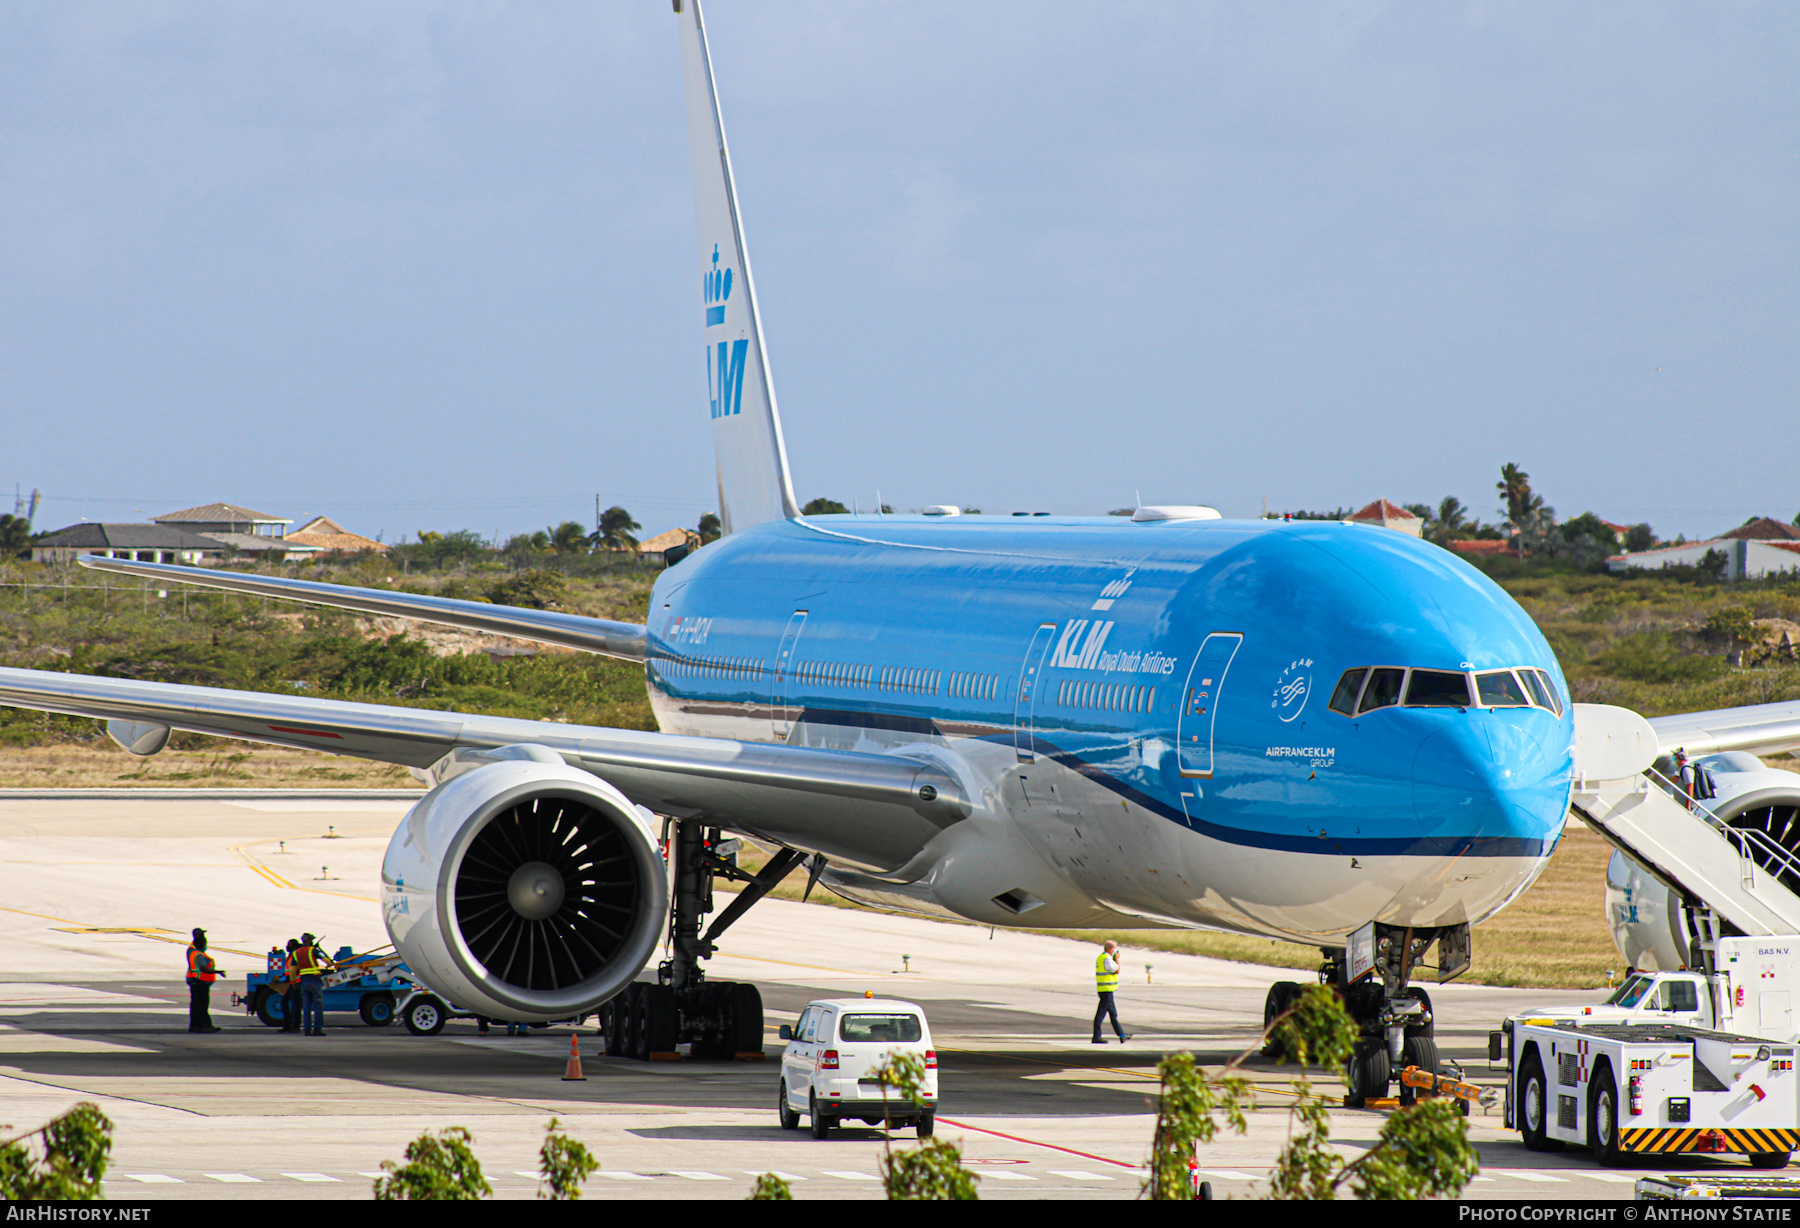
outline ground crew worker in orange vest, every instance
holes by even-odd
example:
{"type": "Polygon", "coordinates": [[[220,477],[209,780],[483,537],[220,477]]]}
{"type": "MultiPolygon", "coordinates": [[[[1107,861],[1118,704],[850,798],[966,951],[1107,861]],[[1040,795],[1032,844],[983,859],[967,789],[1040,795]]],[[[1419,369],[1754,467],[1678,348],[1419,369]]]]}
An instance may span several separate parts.
{"type": "Polygon", "coordinates": [[[1092,1044],[1105,1044],[1102,1029],[1103,1020],[1110,1017],[1111,1024],[1121,1043],[1131,1039],[1131,1035],[1124,1032],[1120,1024],[1114,1000],[1121,965],[1118,944],[1112,940],[1107,940],[1096,961],[1096,985],[1099,1001],[1093,1024],[1092,1044]]]}
{"type": "Polygon", "coordinates": [[[295,953],[301,945],[299,939],[291,938],[287,940],[280,970],[285,984],[283,992],[283,1020],[282,1031],[296,1033],[301,1032],[302,998],[298,968],[295,962],[295,953]]]}
{"type": "Polygon", "coordinates": [[[323,974],[336,965],[318,948],[314,934],[304,933],[300,945],[294,952],[294,965],[299,975],[303,1031],[308,1036],[323,1036],[323,974]]]}
{"type": "Polygon", "coordinates": [[[186,952],[187,968],[186,979],[190,993],[190,1015],[188,1031],[192,1033],[216,1033],[224,1030],[211,1022],[209,1010],[210,991],[221,972],[208,952],[206,930],[195,928],[192,932],[192,943],[186,952]]]}

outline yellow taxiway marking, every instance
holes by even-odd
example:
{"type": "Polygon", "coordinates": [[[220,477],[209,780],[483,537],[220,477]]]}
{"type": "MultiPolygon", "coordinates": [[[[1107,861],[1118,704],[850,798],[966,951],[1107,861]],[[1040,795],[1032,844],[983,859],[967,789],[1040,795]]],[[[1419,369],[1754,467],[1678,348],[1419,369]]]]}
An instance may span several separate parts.
{"type": "MultiPolygon", "coordinates": [[[[231,846],[230,851],[250,869],[278,888],[297,890],[346,898],[367,902],[379,902],[378,898],[359,894],[305,886],[290,881],[259,861],[248,850],[250,845],[231,846]]],[[[259,843],[271,843],[274,841],[264,841],[259,843]]]]}

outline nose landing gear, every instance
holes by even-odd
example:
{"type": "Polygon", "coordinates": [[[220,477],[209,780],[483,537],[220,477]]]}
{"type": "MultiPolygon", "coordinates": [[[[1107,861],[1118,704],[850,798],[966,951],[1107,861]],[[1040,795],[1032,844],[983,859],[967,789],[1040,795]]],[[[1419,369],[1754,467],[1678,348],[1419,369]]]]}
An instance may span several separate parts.
{"type": "MultiPolygon", "coordinates": [[[[1366,1107],[1373,1101],[1387,1101],[1390,1084],[1409,1066],[1437,1075],[1440,1067],[1432,1003],[1426,989],[1408,984],[1435,943],[1437,951],[1437,980],[1448,981],[1469,968],[1471,951],[1469,926],[1405,927],[1371,922],[1350,935],[1344,948],[1322,948],[1324,959],[1319,972],[1319,983],[1334,986],[1358,1029],[1359,1038],[1345,1072],[1345,1107],[1366,1107]]],[[[1302,990],[1296,982],[1280,982],[1271,987],[1265,1001],[1264,1026],[1293,1006],[1302,990]]],[[[1412,1103],[1415,1089],[1403,1085],[1397,1103],[1412,1103]]],[[[1273,1056],[1274,1045],[1265,1045],[1264,1056],[1273,1056]]]]}

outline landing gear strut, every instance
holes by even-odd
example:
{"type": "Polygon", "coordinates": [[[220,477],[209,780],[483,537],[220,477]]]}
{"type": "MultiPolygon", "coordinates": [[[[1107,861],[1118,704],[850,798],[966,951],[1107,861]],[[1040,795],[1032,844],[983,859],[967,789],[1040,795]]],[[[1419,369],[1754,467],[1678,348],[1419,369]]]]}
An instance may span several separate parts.
{"type": "Polygon", "coordinates": [[[658,966],[656,983],[634,982],[598,1010],[607,1055],[653,1060],[678,1057],[678,1044],[689,1043],[691,1057],[728,1059],[762,1057],[763,1013],[759,990],[750,983],[708,980],[701,962],[717,951],[716,938],[805,860],[805,854],[784,848],[755,876],[737,867],[732,842],[723,841],[719,830],[693,820],[670,821],[670,853],[675,878],[669,928],[672,957],[658,966]],[[713,909],[713,883],[718,877],[746,885],[702,934],[702,921],[713,909]]]}
{"type": "MultiPolygon", "coordinates": [[[[1370,923],[1350,935],[1346,948],[1321,948],[1324,958],[1319,973],[1320,984],[1335,986],[1360,1033],[1346,1072],[1346,1107],[1363,1107],[1367,1101],[1386,1099],[1390,1083],[1408,1066],[1439,1073],[1432,1002],[1424,988],[1408,984],[1434,943],[1438,953],[1438,981],[1452,980],[1470,967],[1470,935],[1469,926],[1409,927],[1370,923]]],[[[1293,981],[1272,985],[1265,1003],[1265,1025],[1293,1006],[1301,991],[1293,981]]],[[[1412,1101],[1412,1089],[1402,1087],[1401,1102],[1412,1101]]]]}

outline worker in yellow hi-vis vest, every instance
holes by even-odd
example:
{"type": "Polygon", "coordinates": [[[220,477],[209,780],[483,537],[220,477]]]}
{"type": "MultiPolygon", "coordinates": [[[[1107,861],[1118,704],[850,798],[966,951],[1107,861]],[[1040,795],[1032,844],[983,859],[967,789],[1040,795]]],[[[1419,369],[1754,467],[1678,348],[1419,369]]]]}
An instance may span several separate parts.
{"type": "Polygon", "coordinates": [[[1108,1018],[1121,1043],[1131,1039],[1131,1034],[1124,1032],[1119,1021],[1114,998],[1121,966],[1118,943],[1107,939],[1096,961],[1096,986],[1099,1001],[1093,1024],[1092,1044],[1104,1044],[1102,1021],[1108,1018]]]}

